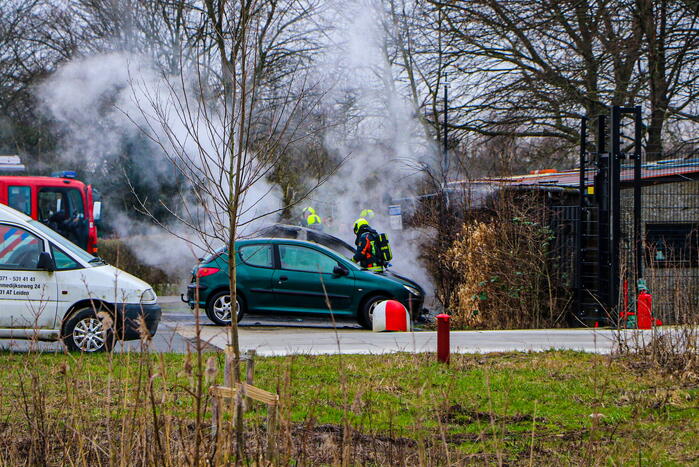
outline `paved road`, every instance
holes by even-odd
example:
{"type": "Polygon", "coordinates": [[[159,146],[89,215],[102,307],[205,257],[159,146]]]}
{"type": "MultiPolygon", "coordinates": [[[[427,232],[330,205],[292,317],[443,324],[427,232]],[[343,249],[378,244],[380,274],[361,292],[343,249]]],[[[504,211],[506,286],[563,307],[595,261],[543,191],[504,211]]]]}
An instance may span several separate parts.
{"type": "MultiPolygon", "coordinates": [[[[271,327],[241,327],[239,335],[241,349],[255,349],[259,355],[316,354],[346,353],[351,354],[377,354],[395,352],[435,352],[437,344],[436,333],[427,331],[407,333],[375,333],[359,329],[352,330],[338,329],[271,327]]],[[[462,331],[450,333],[451,351],[455,353],[480,353],[518,351],[540,351],[554,349],[565,349],[608,354],[614,349],[614,332],[609,330],[555,330],[487,331],[462,331]]],[[[200,326],[200,338],[209,345],[221,349],[225,348],[228,341],[225,329],[211,325],[200,326]]],[[[197,329],[193,326],[180,326],[176,331],[186,338],[195,339],[197,329]]]]}
{"type": "MultiPolygon", "coordinates": [[[[408,333],[375,333],[361,329],[353,320],[339,320],[334,327],[329,318],[303,317],[280,317],[246,316],[240,323],[239,339],[242,350],[254,349],[261,355],[354,353],[361,354],[378,354],[390,352],[436,352],[436,332],[422,331],[408,333]]],[[[451,332],[451,352],[478,353],[516,351],[540,351],[554,349],[566,349],[609,354],[614,348],[616,331],[587,329],[557,329],[551,330],[477,331],[451,332]]],[[[151,350],[159,352],[186,352],[196,340],[198,328],[200,340],[213,349],[224,349],[228,342],[226,328],[216,326],[202,314],[199,327],[192,313],[177,297],[162,297],[163,316],[157,333],[151,345],[151,350]]],[[[46,351],[64,351],[60,343],[31,343],[24,341],[0,340],[0,347],[20,351],[36,348],[46,351]]],[[[139,351],[141,343],[136,341],[117,344],[116,352],[139,351]]],[[[627,339],[647,339],[650,331],[624,331],[627,339]]],[[[666,332],[673,332],[670,327],[666,332]]]]}
{"type": "MultiPolygon", "coordinates": [[[[377,354],[393,352],[436,352],[436,331],[422,331],[407,333],[375,333],[361,329],[354,321],[342,320],[334,328],[329,318],[274,318],[255,316],[247,316],[240,322],[239,341],[242,350],[255,349],[259,355],[318,354],[346,353],[351,354],[377,354]]],[[[607,354],[613,351],[619,335],[617,331],[602,329],[552,329],[546,330],[470,331],[451,332],[451,351],[457,353],[480,353],[518,351],[541,351],[553,349],[566,349],[607,354]]],[[[227,329],[213,325],[206,317],[202,317],[198,332],[199,339],[214,348],[223,349],[228,344],[227,329]]],[[[178,334],[192,341],[197,338],[197,328],[191,320],[183,319],[177,323],[171,324],[178,334]]],[[[623,331],[622,337],[631,343],[650,338],[650,331],[623,331]]]]}

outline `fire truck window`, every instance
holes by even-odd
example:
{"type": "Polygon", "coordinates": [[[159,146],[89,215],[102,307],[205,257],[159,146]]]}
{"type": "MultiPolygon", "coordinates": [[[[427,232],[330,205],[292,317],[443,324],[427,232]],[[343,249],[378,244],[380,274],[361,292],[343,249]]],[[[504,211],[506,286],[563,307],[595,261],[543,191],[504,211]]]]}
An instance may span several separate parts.
{"type": "Polygon", "coordinates": [[[76,189],[69,189],[68,192],[68,196],[70,215],[72,217],[84,218],[84,209],[82,197],[80,191],[76,189]]]}
{"type": "Polygon", "coordinates": [[[8,205],[13,208],[22,212],[27,215],[31,215],[31,188],[24,186],[8,186],[8,205]]]}
{"type": "Polygon", "coordinates": [[[66,197],[64,193],[59,191],[50,191],[42,189],[39,193],[38,198],[40,220],[45,222],[50,220],[52,217],[57,216],[66,217],[65,209],[67,204],[66,201],[66,197]]]}
{"type": "Polygon", "coordinates": [[[40,253],[43,251],[43,241],[31,233],[19,227],[8,225],[0,225],[0,269],[9,270],[36,270],[40,253]]]}

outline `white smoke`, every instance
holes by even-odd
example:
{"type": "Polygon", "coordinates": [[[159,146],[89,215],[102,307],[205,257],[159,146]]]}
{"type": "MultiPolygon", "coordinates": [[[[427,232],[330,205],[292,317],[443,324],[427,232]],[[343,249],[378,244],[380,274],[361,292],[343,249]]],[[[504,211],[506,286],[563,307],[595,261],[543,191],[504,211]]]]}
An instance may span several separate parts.
{"type": "Polygon", "coordinates": [[[398,272],[404,272],[428,288],[432,288],[429,276],[419,262],[419,238],[426,233],[413,229],[393,232],[389,227],[387,208],[391,201],[416,195],[415,185],[420,177],[419,168],[433,163],[436,157],[433,143],[416,117],[416,110],[407,97],[407,90],[401,82],[400,70],[389,62],[386,50],[390,32],[385,29],[391,21],[387,21],[384,2],[368,0],[342,1],[327,20],[333,26],[323,59],[317,63],[318,74],[327,77],[335,86],[328,90],[326,102],[330,109],[338,107],[348,94],[353,97],[352,112],[359,116],[354,126],[335,128],[327,132],[325,145],[330,152],[349,156],[337,175],[320,188],[314,199],[320,214],[331,215],[333,220],[330,232],[348,240],[353,240],[352,225],[363,209],[372,209],[378,215],[370,222],[375,229],[389,233],[394,255],[393,265],[398,272]]]}
{"type": "MultiPolygon", "coordinates": [[[[372,0],[329,1],[321,22],[325,24],[322,35],[326,40],[324,52],[313,65],[313,73],[320,83],[329,83],[324,91],[323,112],[329,115],[347,111],[346,98],[351,95],[351,111],[356,117],[348,120],[344,113],[338,120],[345,121],[344,125],[330,128],[325,135],[325,146],[332,153],[342,157],[349,156],[339,172],[314,193],[308,204],[314,205],[325,218],[332,217],[334,225],[329,232],[352,241],[352,224],[363,208],[373,209],[378,215],[372,222],[374,227],[391,235],[395,266],[428,287],[430,279],[418,262],[418,238],[421,233],[414,231],[390,231],[386,207],[393,200],[414,195],[419,174],[417,168],[434,161],[436,153],[432,142],[417,118],[398,68],[389,62],[387,56],[388,31],[383,2],[372,0]]],[[[215,151],[216,141],[204,139],[195,143],[191,137],[192,128],[177,118],[172,87],[143,57],[125,53],[109,53],[73,60],[59,69],[38,91],[48,113],[62,129],[62,157],[98,170],[105,161],[118,156],[126,143],[148,129],[151,137],[166,142],[171,135],[183,142],[185,150],[195,153],[200,143],[208,150],[215,151]],[[148,120],[148,101],[155,95],[173,109],[165,108],[168,130],[163,132],[162,122],[148,120]]],[[[201,254],[173,236],[163,237],[162,231],[146,223],[135,222],[126,216],[121,216],[119,233],[145,262],[171,271],[183,268],[173,257],[184,258],[191,267],[191,257],[201,254]],[[136,239],[134,231],[142,235],[136,239]]],[[[280,208],[280,193],[262,179],[251,188],[243,208],[245,221],[280,208]]],[[[162,156],[155,166],[144,168],[155,178],[167,176],[169,164],[162,156]]],[[[192,233],[178,226],[177,235],[193,240],[192,233]]],[[[313,18],[308,30],[317,32],[319,18],[313,18]]],[[[159,155],[163,149],[149,142],[150,150],[159,155]]],[[[273,215],[260,221],[266,224],[275,220],[273,215]]]]}
{"type": "MultiPolygon", "coordinates": [[[[56,123],[62,134],[60,160],[95,171],[106,170],[107,162],[115,160],[133,140],[144,146],[141,151],[149,151],[149,165],[140,167],[152,182],[154,198],[158,196],[158,188],[162,180],[173,173],[173,160],[165,154],[181,154],[195,171],[206,165],[202,153],[211,155],[220,153],[222,128],[215,115],[205,121],[183,115],[180,105],[195,95],[185,76],[180,87],[181,77],[162,77],[144,57],[126,53],[108,53],[77,59],[67,63],[55,72],[37,92],[46,112],[56,123]]],[[[107,206],[111,222],[118,234],[145,263],[159,267],[169,273],[185,277],[194,260],[204,252],[221,245],[205,240],[182,222],[172,221],[165,229],[156,226],[146,218],[139,222],[112,206],[107,206]]],[[[262,178],[246,190],[239,223],[245,224],[280,209],[279,191],[262,178]]],[[[189,205],[190,212],[204,219],[207,213],[216,212],[218,222],[204,221],[198,227],[215,234],[214,230],[227,225],[226,211],[209,199],[207,209],[189,205]]],[[[222,158],[219,164],[208,166],[210,179],[223,181],[222,195],[227,193],[227,177],[215,172],[224,170],[226,161],[222,158]]],[[[163,200],[173,210],[183,200],[163,200]]],[[[242,229],[241,235],[254,230],[255,222],[242,229]]],[[[267,218],[275,219],[274,214],[267,218]]]]}

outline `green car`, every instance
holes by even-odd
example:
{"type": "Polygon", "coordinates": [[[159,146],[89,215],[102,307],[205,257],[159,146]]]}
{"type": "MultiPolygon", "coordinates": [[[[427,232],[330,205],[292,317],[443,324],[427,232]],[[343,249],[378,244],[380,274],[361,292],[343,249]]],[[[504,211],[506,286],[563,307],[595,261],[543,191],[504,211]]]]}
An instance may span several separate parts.
{"type": "Polygon", "coordinates": [[[197,302],[211,320],[218,325],[229,325],[234,309],[239,321],[246,313],[269,314],[333,314],[337,316],[353,317],[365,328],[371,328],[374,307],[382,300],[395,299],[404,304],[415,320],[421,312],[424,299],[424,290],[413,281],[389,272],[375,272],[364,270],[344,256],[320,244],[308,241],[283,238],[260,238],[236,242],[237,299],[234,307],[229,292],[228,264],[229,258],[227,250],[223,249],[205,258],[194,268],[186,299],[191,308],[195,308],[197,302]]]}

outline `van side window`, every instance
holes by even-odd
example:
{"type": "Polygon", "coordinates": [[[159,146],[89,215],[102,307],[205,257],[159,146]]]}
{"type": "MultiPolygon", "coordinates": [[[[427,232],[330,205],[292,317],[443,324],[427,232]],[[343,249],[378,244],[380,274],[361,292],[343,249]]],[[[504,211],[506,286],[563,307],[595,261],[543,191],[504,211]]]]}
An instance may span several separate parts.
{"type": "Polygon", "coordinates": [[[31,233],[19,227],[8,225],[0,224],[0,269],[9,270],[37,270],[37,266],[40,253],[43,251],[43,241],[31,233]]]}
{"type": "Polygon", "coordinates": [[[13,208],[24,213],[25,214],[31,216],[31,188],[27,186],[8,186],[8,205],[13,208]]]}
{"type": "Polygon", "coordinates": [[[51,252],[53,256],[56,266],[56,270],[60,271],[63,270],[79,269],[83,267],[82,266],[61,250],[57,247],[51,244],[51,252]]]}

